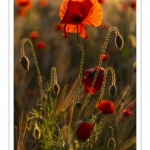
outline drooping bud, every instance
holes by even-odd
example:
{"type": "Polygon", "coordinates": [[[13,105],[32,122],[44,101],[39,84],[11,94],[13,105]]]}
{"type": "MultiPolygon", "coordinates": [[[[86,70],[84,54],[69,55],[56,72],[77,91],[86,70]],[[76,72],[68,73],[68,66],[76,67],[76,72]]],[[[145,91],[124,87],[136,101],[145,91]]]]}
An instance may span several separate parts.
{"type": "Polygon", "coordinates": [[[116,96],[117,91],[117,87],[115,85],[111,85],[109,89],[109,94],[111,98],[114,98],[115,94],[116,96]]]}
{"type": "Polygon", "coordinates": [[[20,59],[20,63],[22,67],[25,71],[28,71],[29,69],[29,61],[27,57],[26,56],[22,56],[20,59]]]}
{"type": "Polygon", "coordinates": [[[123,48],[124,42],[124,41],[121,35],[119,33],[117,36],[116,34],[115,40],[115,44],[119,51],[120,50],[123,48]]]}

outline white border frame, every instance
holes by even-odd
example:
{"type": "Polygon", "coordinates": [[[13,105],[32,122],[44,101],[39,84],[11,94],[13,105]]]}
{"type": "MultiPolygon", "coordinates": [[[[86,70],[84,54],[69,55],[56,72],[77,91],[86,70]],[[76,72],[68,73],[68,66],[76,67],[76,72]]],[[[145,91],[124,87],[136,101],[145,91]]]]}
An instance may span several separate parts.
{"type": "MultiPolygon", "coordinates": [[[[14,1],[10,0],[8,1],[1,1],[0,9],[1,13],[0,12],[1,24],[0,29],[1,37],[0,42],[1,40],[1,56],[0,60],[1,70],[0,81],[1,85],[0,94],[0,115],[1,121],[0,125],[1,133],[0,139],[1,143],[1,148],[7,150],[9,147],[9,150],[14,149],[13,133],[14,127],[13,129],[14,121],[13,117],[14,111],[14,100],[13,102],[14,96],[13,84],[14,71],[13,73],[14,56],[13,52],[14,52],[13,36],[14,26],[14,1]]],[[[150,43],[148,35],[150,24],[149,17],[148,9],[149,11],[149,2],[145,1],[137,0],[137,24],[136,22],[137,28],[137,75],[136,81],[137,83],[137,150],[141,149],[146,150],[149,146],[149,135],[150,121],[149,117],[150,101],[150,88],[148,87],[150,83],[149,79],[150,71],[148,61],[150,58],[149,51],[150,53],[150,48],[149,43],[150,43]]]]}

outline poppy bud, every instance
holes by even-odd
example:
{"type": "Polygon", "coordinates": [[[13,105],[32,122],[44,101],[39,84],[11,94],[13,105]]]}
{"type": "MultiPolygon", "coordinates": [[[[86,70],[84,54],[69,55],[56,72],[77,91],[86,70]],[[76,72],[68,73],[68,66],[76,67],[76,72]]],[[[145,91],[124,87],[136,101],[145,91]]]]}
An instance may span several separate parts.
{"type": "Polygon", "coordinates": [[[87,140],[90,136],[92,132],[93,126],[94,128],[93,124],[80,121],[77,123],[77,126],[76,135],[79,140],[83,140],[83,141],[87,140]]]}
{"type": "Polygon", "coordinates": [[[109,89],[109,94],[112,99],[116,94],[117,92],[117,89],[115,85],[111,85],[109,89]]]}
{"type": "Polygon", "coordinates": [[[121,50],[123,48],[124,42],[124,41],[121,35],[119,34],[115,37],[115,41],[116,47],[119,49],[117,50],[121,50]]]}
{"type": "Polygon", "coordinates": [[[29,61],[27,57],[26,56],[22,56],[20,59],[20,63],[24,70],[28,71],[29,69],[29,61]]]}
{"type": "Polygon", "coordinates": [[[80,109],[81,109],[82,103],[81,102],[77,102],[76,106],[80,109]]]}
{"type": "Polygon", "coordinates": [[[109,138],[108,142],[108,146],[111,150],[115,150],[116,147],[116,143],[114,138],[109,138]]]}

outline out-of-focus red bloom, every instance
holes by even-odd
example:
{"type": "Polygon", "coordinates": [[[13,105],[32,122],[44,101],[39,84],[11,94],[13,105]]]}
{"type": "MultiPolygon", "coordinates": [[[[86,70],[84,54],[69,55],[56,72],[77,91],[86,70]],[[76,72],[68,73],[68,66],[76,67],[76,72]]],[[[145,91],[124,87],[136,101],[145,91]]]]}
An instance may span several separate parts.
{"type": "Polygon", "coordinates": [[[131,3],[131,7],[135,10],[136,10],[136,1],[132,1],[131,3]]]}
{"type": "Polygon", "coordinates": [[[31,1],[32,0],[16,0],[15,3],[16,6],[28,6],[32,4],[31,1]]]}
{"type": "Polygon", "coordinates": [[[87,140],[90,136],[92,132],[93,126],[94,128],[93,124],[80,121],[79,122],[79,126],[78,126],[76,131],[76,135],[79,140],[83,140],[83,141],[87,140]]]}
{"type": "Polygon", "coordinates": [[[125,3],[122,5],[122,11],[126,11],[129,7],[129,4],[125,3]]]}
{"type": "Polygon", "coordinates": [[[39,36],[39,32],[37,31],[32,31],[32,33],[31,31],[29,35],[30,39],[34,40],[38,38],[39,36]]]}
{"type": "Polygon", "coordinates": [[[103,54],[105,55],[100,56],[103,62],[109,59],[110,56],[107,54],[103,54]]]}
{"type": "Polygon", "coordinates": [[[115,114],[116,112],[115,104],[111,101],[109,100],[101,100],[100,105],[99,107],[99,102],[97,102],[95,106],[97,109],[105,114],[115,114]]]}
{"type": "Polygon", "coordinates": [[[21,8],[21,10],[20,8],[18,12],[19,16],[25,17],[23,16],[26,16],[27,12],[27,10],[23,8],[21,8]]]}
{"type": "Polygon", "coordinates": [[[130,109],[125,109],[125,111],[124,109],[122,113],[124,117],[126,117],[132,115],[132,113],[130,109]]]}
{"type": "Polygon", "coordinates": [[[63,29],[63,28],[62,24],[58,23],[57,25],[56,23],[55,29],[58,31],[63,29]]]}
{"type": "Polygon", "coordinates": [[[103,12],[101,7],[97,0],[64,0],[64,1],[61,6],[59,15],[61,19],[61,24],[64,24],[63,30],[64,34],[64,37],[67,38],[67,32],[72,33],[76,33],[78,32],[82,38],[87,39],[88,37],[88,35],[86,31],[86,25],[93,26],[95,27],[100,25],[102,21],[103,16],[103,12]],[[78,26],[78,30],[77,32],[77,28],[78,26]]]}
{"type": "Polygon", "coordinates": [[[25,16],[27,13],[30,8],[31,10],[32,5],[32,1],[30,0],[16,0],[15,3],[16,6],[19,7],[20,7],[18,13],[20,16],[25,16]]]}
{"type": "Polygon", "coordinates": [[[102,29],[107,30],[108,30],[109,26],[106,22],[103,22],[100,26],[102,29]]]}
{"type": "Polygon", "coordinates": [[[39,41],[37,44],[37,47],[40,49],[44,49],[45,47],[45,43],[43,41],[39,41]]]}
{"type": "Polygon", "coordinates": [[[21,6],[25,8],[27,10],[29,10],[32,6],[32,1],[30,0],[16,0],[15,3],[16,6],[21,6]]]}
{"type": "Polygon", "coordinates": [[[39,7],[44,8],[47,6],[48,6],[48,0],[40,0],[39,5],[39,7]]]}
{"type": "MultiPolygon", "coordinates": [[[[96,66],[95,68],[91,68],[86,70],[85,71],[86,76],[83,77],[82,82],[84,86],[87,93],[91,92],[90,91],[90,87],[91,88],[94,77],[95,74],[98,68],[96,66]]],[[[98,76],[95,84],[93,89],[92,90],[91,94],[94,94],[101,88],[103,80],[104,74],[104,68],[101,68],[98,74],[98,76]]]]}
{"type": "Polygon", "coordinates": [[[105,0],[99,0],[97,1],[101,4],[105,4],[105,0]]]}
{"type": "Polygon", "coordinates": [[[27,92],[27,95],[30,97],[35,97],[36,93],[37,92],[33,89],[29,89],[27,92]]]}

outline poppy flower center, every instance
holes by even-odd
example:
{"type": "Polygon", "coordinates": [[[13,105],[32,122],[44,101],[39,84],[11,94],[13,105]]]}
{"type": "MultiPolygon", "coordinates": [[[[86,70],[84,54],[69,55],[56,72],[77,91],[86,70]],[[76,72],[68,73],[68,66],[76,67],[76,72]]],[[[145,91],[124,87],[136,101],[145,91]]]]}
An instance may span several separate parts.
{"type": "Polygon", "coordinates": [[[82,22],[82,16],[80,15],[73,15],[72,18],[72,20],[75,24],[78,23],[82,22]]]}

